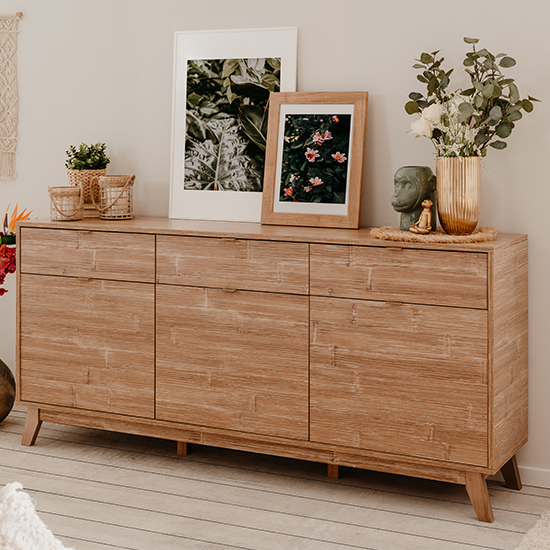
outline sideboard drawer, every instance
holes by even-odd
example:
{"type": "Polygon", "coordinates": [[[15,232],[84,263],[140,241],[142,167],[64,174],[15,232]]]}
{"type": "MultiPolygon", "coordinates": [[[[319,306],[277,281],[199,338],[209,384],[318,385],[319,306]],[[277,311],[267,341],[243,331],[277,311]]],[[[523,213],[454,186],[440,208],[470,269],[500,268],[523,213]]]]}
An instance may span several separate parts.
{"type": "Polygon", "coordinates": [[[34,228],[24,227],[20,229],[19,244],[21,259],[22,272],[36,274],[108,279],[126,281],[154,283],[155,263],[155,236],[146,234],[34,228]]]}
{"type": "Polygon", "coordinates": [[[483,253],[416,249],[393,247],[376,247],[311,244],[311,295],[429,304],[483,309],[487,309],[487,254],[483,253]]]}
{"type": "Polygon", "coordinates": [[[308,294],[308,259],[309,245],[305,243],[294,243],[216,238],[172,236],[160,235],[157,239],[157,283],[216,288],[226,288],[294,294],[308,294]]]}

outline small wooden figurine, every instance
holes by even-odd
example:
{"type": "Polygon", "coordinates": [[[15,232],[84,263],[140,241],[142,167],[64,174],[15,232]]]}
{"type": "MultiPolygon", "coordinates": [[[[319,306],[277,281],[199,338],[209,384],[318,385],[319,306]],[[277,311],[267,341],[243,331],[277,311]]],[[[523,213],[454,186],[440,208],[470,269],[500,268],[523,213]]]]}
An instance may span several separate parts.
{"type": "Polygon", "coordinates": [[[432,200],[426,199],[421,204],[423,209],[417,222],[409,226],[409,231],[419,234],[427,234],[431,232],[432,228],[432,215],[431,208],[433,204],[432,200]]]}

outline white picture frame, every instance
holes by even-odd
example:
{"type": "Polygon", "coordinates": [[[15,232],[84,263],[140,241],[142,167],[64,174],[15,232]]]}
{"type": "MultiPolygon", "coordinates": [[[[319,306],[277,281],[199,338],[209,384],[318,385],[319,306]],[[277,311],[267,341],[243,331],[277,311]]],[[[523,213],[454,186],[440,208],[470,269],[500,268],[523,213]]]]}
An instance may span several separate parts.
{"type": "Polygon", "coordinates": [[[175,33],[174,48],[174,65],[172,138],[169,217],[180,219],[197,219],[254,222],[260,222],[262,205],[262,191],[224,191],[184,189],[185,169],[185,152],[187,129],[186,117],[187,111],[187,82],[188,62],[195,60],[217,60],[279,58],[280,62],[280,91],[292,92],[296,90],[297,56],[297,27],[292,27],[277,28],[200,31],[184,31],[175,33]]]}

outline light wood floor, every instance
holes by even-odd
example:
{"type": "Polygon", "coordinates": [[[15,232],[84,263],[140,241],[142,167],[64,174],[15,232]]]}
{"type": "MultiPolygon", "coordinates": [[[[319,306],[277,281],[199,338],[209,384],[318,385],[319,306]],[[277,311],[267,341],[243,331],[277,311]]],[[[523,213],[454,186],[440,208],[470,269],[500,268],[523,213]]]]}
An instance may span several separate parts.
{"type": "Polygon", "coordinates": [[[119,549],[146,550],[217,550],[224,549],[269,550],[417,550],[513,549],[542,513],[550,508],[550,490],[526,486],[521,492],[510,491],[497,481],[491,481],[489,489],[496,519],[492,525],[477,522],[464,487],[341,467],[341,479],[333,480],[326,477],[326,467],[320,464],[192,445],[188,457],[177,456],[174,442],[45,423],[34,447],[22,447],[20,443],[26,409],[16,408],[0,426],[0,485],[18,480],[33,498],[40,517],[65,545],[80,550],[119,549]]]}

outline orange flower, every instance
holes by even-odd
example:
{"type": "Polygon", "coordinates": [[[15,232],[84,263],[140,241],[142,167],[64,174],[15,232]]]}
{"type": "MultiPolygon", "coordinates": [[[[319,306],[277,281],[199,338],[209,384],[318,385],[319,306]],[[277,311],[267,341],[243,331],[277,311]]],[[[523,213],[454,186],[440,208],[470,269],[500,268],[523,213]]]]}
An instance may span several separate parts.
{"type": "Polygon", "coordinates": [[[339,121],[339,117],[335,115],[333,116],[332,117],[333,122],[338,123],[339,121]]]}
{"type": "Polygon", "coordinates": [[[344,153],[336,152],[336,153],[331,155],[337,162],[342,163],[346,161],[347,159],[344,153]]]}
{"type": "Polygon", "coordinates": [[[290,187],[284,188],[285,197],[286,196],[292,197],[293,192],[292,187],[288,186],[290,187]]]}

